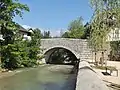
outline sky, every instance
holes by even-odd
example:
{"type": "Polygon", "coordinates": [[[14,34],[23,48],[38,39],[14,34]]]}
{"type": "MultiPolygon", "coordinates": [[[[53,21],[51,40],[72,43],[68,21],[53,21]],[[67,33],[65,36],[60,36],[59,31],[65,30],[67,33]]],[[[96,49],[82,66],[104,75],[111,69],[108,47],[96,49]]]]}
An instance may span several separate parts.
{"type": "Polygon", "coordinates": [[[30,9],[30,12],[24,12],[23,17],[23,19],[16,17],[14,20],[25,28],[29,28],[31,27],[36,28],[40,28],[42,31],[47,30],[45,31],[49,30],[51,31],[51,35],[54,36],[59,35],[61,30],[63,31],[63,32],[67,30],[69,23],[73,20],[74,20],[79,17],[82,16],[84,20],[84,23],[89,22],[93,13],[93,12],[90,6],[89,0],[19,0],[19,2],[23,4],[27,4],[30,9]]]}

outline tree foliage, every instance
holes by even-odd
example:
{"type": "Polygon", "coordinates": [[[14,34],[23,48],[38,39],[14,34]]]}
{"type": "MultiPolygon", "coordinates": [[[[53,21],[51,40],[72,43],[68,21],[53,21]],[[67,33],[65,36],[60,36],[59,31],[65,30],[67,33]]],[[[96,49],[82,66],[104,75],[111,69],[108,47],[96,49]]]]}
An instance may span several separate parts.
{"type": "Polygon", "coordinates": [[[100,50],[104,48],[107,38],[108,33],[112,30],[113,30],[118,27],[119,29],[119,22],[120,24],[119,19],[120,21],[119,17],[120,19],[119,15],[120,16],[119,8],[120,10],[120,1],[118,0],[90,0],[91,2],[92,8],[94,9],[94,13],[91,23],[91,36],[90,41],[95,50],[100,50]]]}
{"type": "Polygon", "coordinates": [[[2,41],[1,42],[1,51],[0,49],[1,57],[1,67],[4,68],[9,69],[13,69],[21,67],[29,67],[35,65],[36,65],[37,56],[40,50],[40,40],[41,36],[39,30],[33,30],[33,32],[31,36],[31,41],[27,40],[23,40],[23,36],[21,34],[20,36],[19,30],[20,26],[16,23],[13,20],[15,16],[19,16],[22,17],[23,11],[29,11],[29,9],[27,5],[22,4],[17,1],[19,0],[1,0],[0,3],[0,31],[4,40],[2,41]]]}
{"type": "Polygon", "coordinates": [[[72,38],[82,38],[82,37],[84,33],[84,26],[82,21],[83,21],[82,17],[79,18],[71,22],[68,28],[69,32],[69,36],[72,38]]]}
{"type": "Polygon", "coordinates": [[[90,44],[94,50],[95,52],[100,51],[102,51],[102,61],[104,61],[104,52],[106,48],[107,40],[108,33],[112,30],[116,29],[114,28],[119,28],[120,20],[120,1],[118,0],[90,0],[92,8],[93,8],[94,12],[91,22],[91,26],[90,39],[90,44]]]}
{"type": "Polygon", "coordinates": [[[80,17],[78,18],[77,19],[72,21],[68,27],[68,31],[63,34],[62,37],[65,38],[80,38],[78,39],[83,38],[85,27],[84,29],[83,21],[82,17],[80,17]]]}
{"type": "Polygon", "coordinates": [[[1,52],[2,56],[2,61],[1,59],[2,65],[2,67],[8,69],[13,69],[21,67],[31,67],[37,64],[38,63],[36,63],[39,58],[38,55],[40,52],[40,41],[41,37],[39,29],[35,29],[31,35],[31,40],[23,40],[23,37],[20,37],[18,32],[18,35],[17,40],[14,41],[14,43],[2,46],[1,52]]]}
{"type": "Polygon", "coordinates": [[[110,56],[110,60],[113,60],[120,61],[120,41],[111,41],[110,43],[111,49],[110,56]]]}
{"type": "Polygon", "coordinates": [[[82,37],[82,39],[89,39],[90,38],[90,34],[91,28],[90,24],[87,22],[84,26],[84,33],[82,37]]]}
{"type": "Polygon", "coordinates": [[[51,38],[50,31],[44,31],[43,36],[42,34],[42,38],[51,38]]]}
{"type": "Polygon", "coordinates": [[[14,36],[13,32],[15,32],[17,30],[18,26],[13,20],[13,19],[16,15],[22,17],[23,10],[24,11],[29,11],[29,7],[28,9],[27,5],[24,5],[17,2],[19,0],[12,1],[14,0],[1,0],[0,3],[0,13],[1,11],[0,16],[0,26],[1,30],[0,28],[1,34],[2,34],[4,39],[5,39],[5,42],[9,37],[10,40],[9,41],[13,40],[13,36],[14,36]]]}
{"type": "Polygon", "coordinates": [[[19,25],[14,22],[13,19],[16,15],[22,17],[23,10],[24,11],[29,11],[29,7],[28,9],[27,5],[25,5],[18,3],[18,0],[13,1],[15,0],[1,0],[0,3],[0,13],[1,11],[0,16],[0,31],[4,39],[5,39],[3,43],[4,43],[4,45],[12,44],[14,41],[15,37],[15,33],[18,32],[19,25]]]}
{"type": "Polygon", "coordinates": [[[24,54],[26,59],[23,58],[23,61],[21,65],[25,66],[26,67],[30,67],[36,65],[36,61],[39,59],[38,54],[40,54],[40,44],[41,34],[40,30],[36,28],[37,29],[34,29],[31,36],[31,40],[29,41],[24,41],[24,52],[27,52],[25,53],[27,54],[24,53],[23,56],[24,54]]]}
{"type": "Polygon", "coordinates": [[[70,32],[65,31],[67,32],[63,33],[64,34],[60,37],[65,38],[70,38],[69,33],[70,32]]]}

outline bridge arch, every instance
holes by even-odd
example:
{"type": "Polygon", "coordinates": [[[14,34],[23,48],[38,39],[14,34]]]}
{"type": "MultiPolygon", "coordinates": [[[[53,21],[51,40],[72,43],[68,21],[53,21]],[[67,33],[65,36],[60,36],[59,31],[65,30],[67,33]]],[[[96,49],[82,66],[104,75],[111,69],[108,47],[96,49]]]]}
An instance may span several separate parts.
{"type": "Polygon", "coordinates": [[[44,49],[45,60],[47,63],[51,55],[54,51],[58,49],[62,49],[67,50],[71,53],[77,58],[75,59],[80,59],[78,54],[76,54],[78,53],[68,47],[62,46],[54,46],[49,48],[45,50],[44,49]]]}

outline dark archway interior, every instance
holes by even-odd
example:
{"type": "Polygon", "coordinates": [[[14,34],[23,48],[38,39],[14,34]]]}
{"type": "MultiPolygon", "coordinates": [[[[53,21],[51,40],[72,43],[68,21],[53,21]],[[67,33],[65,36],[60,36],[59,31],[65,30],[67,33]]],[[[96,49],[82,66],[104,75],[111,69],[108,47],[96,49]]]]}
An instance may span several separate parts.
{"type": "Polygon", "coordinates": [[[45,56],[46,55],[48,60],[46,60],[46,63],[49,64],[65,64],[69,65],[67,64],[71,65],[75,65],[78,61],[78,59],[76,57],[71,51],[64,48],[55,48],[51,49],[47,52],[46,52],[45,56]],[[48,56],[47,57],[47,55],[48,55],[48,56]]]}

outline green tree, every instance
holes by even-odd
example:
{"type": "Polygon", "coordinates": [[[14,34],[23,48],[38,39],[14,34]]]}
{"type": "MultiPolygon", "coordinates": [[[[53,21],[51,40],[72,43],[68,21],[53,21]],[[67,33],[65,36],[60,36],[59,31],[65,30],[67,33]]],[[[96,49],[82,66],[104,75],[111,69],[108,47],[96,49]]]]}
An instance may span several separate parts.
{"type": "Polygon", "coordinates": [[[115,60],[120,61],[120,41],[111,41],[110,44],[111,47],[110,60],[115,60]]]}
{"type": "Polygon", "coordinates": [[[107,36],[110,31],[113,30],[118,27],[119,29],[120,11],[119,13],[120,5],[119,0],[90,0],[91,2],[92,7],[94,10],[94,14],[92,18],[91,25],[90,43],[92,47],[93,47],[95,52],[100,51],[102,51],[102,61],[104,61],[104,52],[106,44],[107,36]]]}
{"type": "Polygon", "coordinates": [[[69,36],[69,32],[66,31],[62,36],[62,38],[71,38],[69,36]]]}
{"type": "Polygon", "coordinates": [[[1,0],[0,3],[0,31],[3,37],[4,41],[2,43],[1,47],[1,51],[0,51],[1,53],[2,67],[5,68],[11,69],[19,67],[19,62],[18,60],[22,57],[19,57],[20,53],[20,51],[18,49],[18,45],[16,43],[17,41],[18,43],[19,39],[17,36],[19,31],[18,32],[19,25],[13,21],[13,19],[15,16],[19,16],[22,17],[23,10],[24,11],[29,11],[29,7],[28,9],[27,5],[20,4],[18,1],[19,0],[1,0]]]}
{"type": "Polygon", "coordinates": [[[82,38],[82,37],[84,33],[84,28],[83,21],[82,17],[79,18],[71,22],[68,28],[69,32],[69,37],[72,38],[82,38]]]}
{"type": "Polygon", "coordinates": [[[38,54],[40,54],[40,45],[41,35],[41,31],[37,28],[33,30],[31,28],[32,31],[31,36],[31,40],[29,41],[25,40],[27,41],[24,41],[24,52],[26,52],[21,55],[24,56],[23,61],[22,59],[21,65],[25,66],[26,67],[31,67],[37,64],[38,63],[36,63],[39,58],[38,54]]]}
{"type": "Polygon", "coordinates": [[[31,37],[32,37],[32,39],[29,44],[30,49],[30,53],[29,57],[32,59],[33,59],[37,60],[37,56],[40,52],[40,46],[41,42],[40,44],[41,36],[41,31],[38,29],[34,29],[31,37]]]}
{"type": "Polygon", "coordinates": [[[72,21],[68,27],[68,31],[67,31],[61,36],[64,38],[76,38],[80,39],[85,38],[85,28],[83,24],[83,20],[82,17],[81,17],[77,18],[77,19],[72,21]]]}
{"type": "Polygon", "coordinates": [[[82,37],[82,39],[89,39],[90,37],[91,25],[87,22],[84,26],[84,33],[82,37]]]}
{"type": "Polygon", "coordinates": [[[44,31],[43,36],[43,38],[51,38],[50,31],[44,31]]]}

